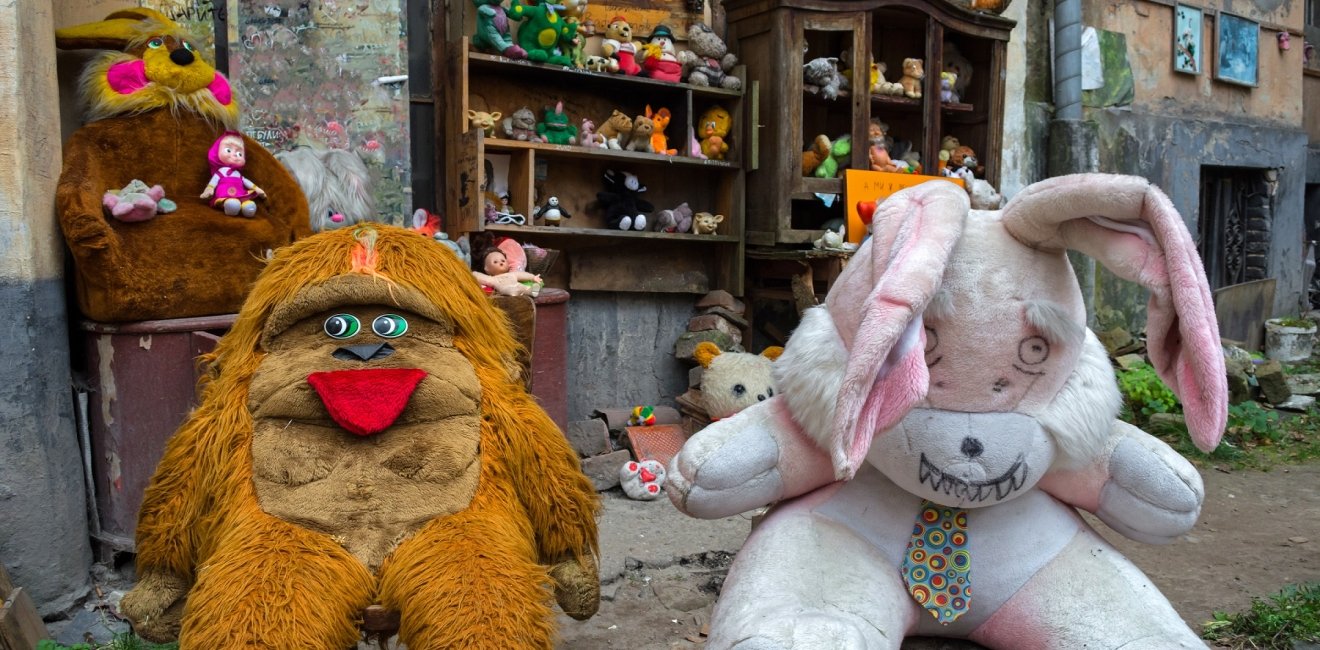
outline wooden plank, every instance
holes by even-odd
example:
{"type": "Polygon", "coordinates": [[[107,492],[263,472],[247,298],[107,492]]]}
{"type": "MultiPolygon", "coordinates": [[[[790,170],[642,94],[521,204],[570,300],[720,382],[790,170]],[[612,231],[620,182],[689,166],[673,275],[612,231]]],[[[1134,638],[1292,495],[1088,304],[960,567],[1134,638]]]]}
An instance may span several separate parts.
{"type": "Polygon", "coordinates": [[[485,230],[519,238],[524,236],[538,239],[542,237],[559,238],[585,238],[593,240],[592,245],[600,245],[611,239],[634,239],[682,241],[688,243],[730,243],[739,241],[736,236],[726,235],[698,235],[687,233],[670,233],[647,231],[626,231],[604,228],[590,228],[538,226],[489,225],[485,230]]]}
{"type": "Polygon", "coordinates": [[[10,593],[14,592],[14,585],[3,566],[4,565],[0,565],[0,602],[8,599],[10,593]]]}
{"type": "Polygon", "coordinates": [[[0,611],[0,650],[29,650],[35,647],[40,640],[50,637],[32,601],[22,587],[13,590],[0,611]]]}
{"type": "Polygon", "coordinates": [[[1261,350],[1264,334],[1263,330],[1265,320],[1271,316],[1276,288],[1276,279],[1270,278],[1237,284],[1222,288],[1213,292],[1216,318],[1221,337],[1245,343],[1245,348],[1254,351],[1261,350]]]}
{"type": "MultiPolygon", "coordinates": [[[[565,158],[581,158],[632,163],[650,163],[662,165],[681,165],[698,167],[737,168],[737,163],[723,160],[709,160],[690,157],[683,155],[684,149],[680,149],[680,155],[675,156],[638,152],[584,147],[512,140],[500,138],[485,139],[485,146],[488,151],[511,151],[518,152],[530,150],[565,158]]],[[[670,138],[670,146],[676,149],[679,139],[672,123],[666,132],[670,138]]],[[[686,139],[685,133],[682,140],[686,139]]]]}
{"type": "MultiPolygon", "coordinates": [[[[534,209],[538,204],[538,200],[544,202],[549,196],[536,197],[535,180],[535,152],[531,149],[515,151],[510,160],[508,183],[508,190],[510,197],[510,202],[513,212],[523,215],[527,219],[527,223],[532,223],[534,209]]],[[[485,140],[487,144],[497,140],[485,140]]],[[[485,150],[490,151],[491,147],[487,146],[485,150]]]]}

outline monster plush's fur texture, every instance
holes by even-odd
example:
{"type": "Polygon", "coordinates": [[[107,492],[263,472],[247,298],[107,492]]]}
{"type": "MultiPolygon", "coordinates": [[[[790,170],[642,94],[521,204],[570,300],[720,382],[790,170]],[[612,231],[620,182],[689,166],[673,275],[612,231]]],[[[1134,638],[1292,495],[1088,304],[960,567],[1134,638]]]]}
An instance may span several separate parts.
{"type": "MultiPolygon", "coordinates": [[[[349,648],[359,637],[355,620],[362,608],[374,602],[401,612],[401,639],[411,648],[550,648],[554,639],[551,592],[568,614],[585,619],[595,611],[599,592],[595,567],[597,497],[564,437],[523,387],[515,359],[519,348],[503,319],[452,254],[415,233],[386,226],[358,226],[322,233],[280,250],[257,281],[231,330],[207,358],[208,373],[201,383],[201,403],[171,440],[143,503],[137,535],[139,586],[125,598],[124,608],[144,637],[166,639],[178,630],[182,600],[186,599],[179,637],[183,648],[349,648]],[[424,399],[427,380],[446,402],[465,401],[453,388],[476,393],[477,413],[465,417],[479,433],[478,481],[461,509],[410,525],[395,539],[385,541],[379,568],[368,566],[339,530],[314,530],[268,513],[267,480],[253,464],[266,461],[253,441],[267,421],[258,401],[263,374],[274,360],[280,375],[295,375],[308,365],[345,366],[308,352],[286,350],[289,336],[319,326],[323,310],[348,310],[367,305],[414,314],[411,331],[434,327],[443,352],[469,364],[478,386],[470,391],[435,367],[412,400],[424,399]]],[[[395,444],[387,436],[416,436],[407,443],[417,456],[441,422],[417,428],[424,404],[373,438],[381,444],[395,444]]],[[[336,449],[351,448],[356,437],[318,423],[314,438],[338,440],[336,449]]],[[[409,359],[409,338],[391,339],[394,359],[409,359]]],[[[304,504],[317,517],[336,511],[336,504],[304,504]]],[[[407,501],[409,492],[396,492],[387,498],[407,501]]],[[[281,389],[272,398],[291,399],[281,389]]],[[[280,454],[312,453],[298,448],[280,454]]]]}

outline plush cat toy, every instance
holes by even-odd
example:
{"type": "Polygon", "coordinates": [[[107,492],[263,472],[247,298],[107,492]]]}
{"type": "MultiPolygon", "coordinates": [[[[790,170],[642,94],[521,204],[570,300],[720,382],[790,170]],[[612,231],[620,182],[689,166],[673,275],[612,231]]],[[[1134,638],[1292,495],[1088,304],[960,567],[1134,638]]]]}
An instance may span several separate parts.
{"type": "Polygon", "coordinates": [[[274,154],[297,181],[308,200],[311,226],[315,233],[377,219],[374,197],[370,188],[371,176],[365,164],[357,153],[348,150],[319,148],[306,144],[300,144],[291,150],[274,154]]]}
{"type": "Polygon", "coordinates": [[[237,127],[239,105],[227,80],[202,58],[189,34],[156,10],[135,7],[111,13],[104,21],[57,30],[56,42],[62,49],[107,49],[87,65],[79,86],[88,122],[72,134],[65,146],[64,167],[56,192],[56,211],[74,263],[77,302],[84,316],[96,321],[117,322],[223,314],[237,311],[270,251],[310,233],[306,200],[292,178],[272,155],[251,139],[235,134],[246,152],[243,174],[258,180],[268,196],[261,211],[250,219],[234,219],[198,200],[181,201],[172,217],[128,224],[106,216],[101,203],[107,188],[122,188],[134,179],[149,179],[178,194],[186,188],[195,196],[211,173],[207,151],[223,133],[237,127]]]}
{"type": "Polygon", "coordinates": [[[400,640],[410,648],[551,649],[555,627],[551,600],[576,619],[591,617],[598,605],[596,494],[564,436],[524,388],[519,348],[509,327],[454,255],[411,231],[380,225],[361,225],[318,234],[275,253],[229,331],[209,356],[199,405],[171,439],[143,500],[136,537],[138,582],[121,603],[139,635],[161,643],[177,637],[181,648],[356,648],[361,611],[373,603],[398,613],[400,640]]]}
{"type": "Polygon", "coordinates": [[[1165,443],[1116,418],[1122,401],[1106,351],[1086,324],[1086,309],[1066,252],[1078,249],[1150,291],[1146,334],[1152,365],[1182,401],[1192,439],[1202,451],[1216,447],[1227,419],[1226,379],[1213,306],[1195,244],[1169,198],[1143,178],[1085,173],[1050,179],[1022,190],[1000,211],[969,210],[967,192],[951,183],[932,181],[896,193],[876,209],[872,234],[832,287],[823,305],[808,310],[775,365],[778,394],[694,435],[670,464],[666,489],[677,508],[698,517],[722,517],[779,501],[741,548],[712,612],[710,649],[898,648],[909,635],[960,637],[994,649],[1051,648],[1205,648],[1204,644],[1142,573],[1090,528],[1075,509],[1090,511],[1114,530],[1137,541],[1168,544],[1194,526],[1204,494],[1197,470],[1165,443]]]}

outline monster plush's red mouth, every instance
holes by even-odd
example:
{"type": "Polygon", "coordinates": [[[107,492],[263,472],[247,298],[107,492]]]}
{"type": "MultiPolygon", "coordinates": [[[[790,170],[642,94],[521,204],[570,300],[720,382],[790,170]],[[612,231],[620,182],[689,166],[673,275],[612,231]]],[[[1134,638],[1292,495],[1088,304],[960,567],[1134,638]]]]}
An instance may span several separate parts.
{"type": "Polygon", "coordinates": [[[427,374],[424,370],[413,368],[380,368],[317,372],[308,375],[307,381],[318,394],[332,419],[343,428],[359,436],[369,436],[381,432],[393,424],[407,404],[417,385],[427,374]]]}

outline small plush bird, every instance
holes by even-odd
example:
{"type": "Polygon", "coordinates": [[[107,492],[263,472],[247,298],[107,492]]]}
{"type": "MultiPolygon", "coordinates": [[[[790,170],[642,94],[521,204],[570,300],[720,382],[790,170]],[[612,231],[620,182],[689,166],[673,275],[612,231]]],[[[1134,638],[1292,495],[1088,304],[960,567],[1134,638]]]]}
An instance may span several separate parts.
{"type": "Polygon", "coordinates": [[[657,460],[628,461],[620,468],[620,481],[625,493],[632,499],[641,500],[653,500],[660,496],[665,478],[665,469],[663,464],[657,460]]]}
{"type": "Polygon", "coordinates": [[[545,226],[559,226],[562,218],[571,218],[572,216],[561,205],[557,196],[551,196],[543,206],[538,210],[539,216],[543,219],[545,226]]]}

